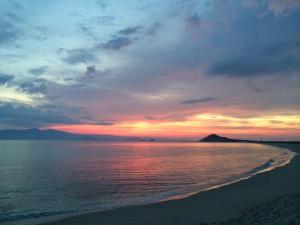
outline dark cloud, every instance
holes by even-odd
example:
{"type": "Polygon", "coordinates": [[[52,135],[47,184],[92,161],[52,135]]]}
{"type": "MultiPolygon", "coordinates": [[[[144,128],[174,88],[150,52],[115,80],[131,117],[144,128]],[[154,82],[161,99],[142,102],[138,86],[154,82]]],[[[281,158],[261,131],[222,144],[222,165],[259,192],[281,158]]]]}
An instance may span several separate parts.
{"type": "Polygon", "coordinates": [[[61,47],[59,48],[58,48],[54,51],[58,54],[60,54],[66,51],[67,50],[61,47]]]}
{"type": "Polygon", "coordinates": [[[100,7],[104,10],[110,5],[106,0],[97,0],[96,3],[96,5],[100,7]]]}
{"type": "Polygon", "coordinates": [[[253,53],[249,52],[241,52],[236,56],[229,58],[225,58],[222,60],[212,64],[206,72],[210,75],[222,75],[234,77],[242,77],[257,76],[275,74],[280,74],[282,73],[287,74],[300,71],[300,56],[299,58],[300,47],[299,43],[288,44],[284,43],[278,43],[264,49],[253,53]]]}
{"type": "Polygon", "coordinates": [[[12,43],[14,43],[20,36],[20,32],[12,23],[5,21],[1,20],[3,21],[0,21],[0,46],[2,45],[6,45],[12,43]]]}
{"type": "Polygon", "coordinates": [[[99,77],[101,75],[101,71],[97,70],[96,66],[94,65],[90,66],[87,66],[86,69],[85,74],[85,78],[91,79],[97,77],[99,77]]]}
{"type": "Polygon", "coordinates": [[[135,34],[140,31],[142,27],[140,26],[137,26],[133,27],[129,27],[119,31],[118,34],[121,35],[130,35],[135,34]]]}
{"type": "Polygon", "coordinates": [[[87,35],[90,39],[97,41],[98,37],[97,36],[93,30],[94,29],[90,26],[86,24],[82,23],[78,23],[77,25],[80,30],[81,31],[87,35]]]}
{"type": "Polygon", "coordinates": [[[248,81],[246,84],[246,86],[253,90],[254,91],[258,93],[263,93],[267,92],[267,90],[263,88],[260,87],[253,82],[252,81],[248,81]]]}
{"type": "Polygon", "coordinates": [[[42,66],[40,67],[32,68],[28,70],[28,72],[35,75],[39,75],[43,74],[47,71],[48,67],[46,66],[42,66]]]}
{"type": "Polygon", "coordinates": [[[99,121],[101,122],[92,123],[93,125],[106,126],[112,126],[116,124],[116,122],[114,121],[99,121]]]}
{"type": "Polygon", "coordinates": [[[44,126],[50,124],[61,123],[66,124],[76,123],[77,121],[65,115],[69,113],[78,111],[77,109],[73,109],[61,108],[56,106],[50,105],[46,105],[35,107],[30,106],[21,104],[13,103],[0,103],[0,110],[1,124],[12,125],[24,127],[37,127],[44,126]]]}
{"type": "Polygon", "coordinates": [[[269,12],[271,12],[277,16],[282,16],[286,15],[289,11],[291,11],[295,10],[300,7],[300,1],[296,0],[284,0],[286,1],[280,0],[266,0],[262,1],[258,0],[248,0],[243,3],[247,6],[256,7],[263,5],[266,8],[265,11],[264,15],[268,13],[269,12]]]}
{"type": "Polygon", "coordinates": [[[14,79],[14,76],[12,75],[4,74],[0,74],[0,85],[3,85],[14,79]]]}
{"type": "Polygon", "coordinates": [[[268,0],[268,9],[272,11],[273,13],[277,15],[281,15],[290,10],[292,10],[300,7],[300,3],[299,0],[284,0],[286,1],[278,0],[268,0]]]}
{"type": "Polygon", "coordinates": [[[299,11],[292,11],[286,16],[276,17],[272,14],[261,16],[266,10],[266,4],[260,4],[256,7],[250,8],[241,6],[237,11],[235,1],[227,1],[226,7],[220,7],[220,14],[218,19],[214,23],[214,32],[212,33],[210,42],[215,45],[215,59],[212,59],[206,71],[209,75],[236,77],[253,77],[267,75],[290,74],[299,71],[299,67],[300,57],[299,59],[300,48],[299,37],[300,39],[299,24],[300,17],[299,11]]]}
{"type": "Polygon", "coordinates": [[[93,62],[97,61],[97,57],[94,54],[90,49],[78,48],[80,49],[72,49],[67,51],[67,57],[63,58],[62,60],[68,64],[73,65],[80,63],[86,63],[93,62]]]}
{"type": "Polygon", "coordinates": [[[47,87],[45,83],[45,80],[41,79],[34,79],[36,80],[22,82],[18,84],[18,89],[19,89],[26,92],[31,93],[45,93],[47,89],[47,87]]]}
{"type": "MultiPolygon", "coordinates": [[[[73,64],[93,62],[97,61],[97,57],[95,55],[100,49],[115,50],[119,50],[123,48],[132,45],[136,41],[142,38],[146,35],[153,35],[160,28],[161,24],[156,22],[145,32],[140,32],[143,26],[131,26],[121,30],[115,32],[107,42],[98,44],[86,49],[80,48],[82,49],[72,49],[67,51],[68,55],[67,57],[63,58],[63,62],[64,61],[69,64],[73,64]]],[[[98,39],[97,38],[92,31],[91,28],[83,24],[78,24],[78,25],[82,31],[95,40],[98,39]]],[[[108,20],[114,19],[114,17],[107,16],[108,20]]],[[[105,17],[97,17],[97,19],[102,19],[105,17]]],[[[95,18],[92,19],[95,20],[95,18]]]]}
{"type": "Polygon", "coordinates": [[[197,28],[201,26],[201,19],[200,15],[196,14],[198,13],[193,13],[193,14],[189,16],[185,19],[186,25],[187,23],[188,28],[197,28]]]}
{"type": "Polygon", "coordinates": [[[118,36],[113,38],[101,46],[105,49],[114,50],[118,50],[123,48],[129,46],[135,42],[138,38],[134,37],[135,38],[125,37],[120,37],[118,36]]]}
{"type": "Polygon", "coordinates": [[[158,22],[155,22],[154,24],[149,27],[146,33],[146,35],[154,35],[159,31],[162,26],[162,24],[158,22]]]}
{"type": "Polygon", "coordinates": [[[219,98],[215,97],[206,97],[204,98],[194,99],[182,101],[181,104],[191,104],[204,103],[213,101],[219,98]]]}
{"type": "Polygon", "coordinates": [[[100,48],[112,50],[119,50],[123,48],[131,45],[140,38],[136,35],[133,37],[131,37],[135,34],[138,34],[139,32],[142,28],[141,26],[136,26],[134,27],[127,27],[126,29],[120,30],[112,36],[112,38],[105,43],[103,44],[98,45],[96,48],[100,48]]]}
{"type": "Polygon", "coordinates": [[[6,17],[11,20],[18,22],[21,21],[20,17],[17,15],[13,13],[9,12],[10,13],[6,13],[6,17]]]}
{"type": "Polygon", "coordinates": [[[149,116],[145,116],[144,115],[145,119],[150,120],[155,120],[156,118],[157,117],[149,116]]]}

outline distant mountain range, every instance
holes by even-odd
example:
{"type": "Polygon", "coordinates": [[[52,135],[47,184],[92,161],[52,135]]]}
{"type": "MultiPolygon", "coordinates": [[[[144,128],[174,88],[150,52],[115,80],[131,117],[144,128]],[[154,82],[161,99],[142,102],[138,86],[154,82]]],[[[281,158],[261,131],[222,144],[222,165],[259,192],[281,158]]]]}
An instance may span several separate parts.
{"type": "Polygon", "coordinates": [[[31,129],[26,129],[20,130],[12,129],[0,130],[0,140],[88,140],[111,141],[140,141],[140,138],[136,137],[115,136],[111,135],[96,135],[80,134],[76,134],[65,132],[60,131],[52,129],[40,130],[42,129],[33,128],[31,129]]]}

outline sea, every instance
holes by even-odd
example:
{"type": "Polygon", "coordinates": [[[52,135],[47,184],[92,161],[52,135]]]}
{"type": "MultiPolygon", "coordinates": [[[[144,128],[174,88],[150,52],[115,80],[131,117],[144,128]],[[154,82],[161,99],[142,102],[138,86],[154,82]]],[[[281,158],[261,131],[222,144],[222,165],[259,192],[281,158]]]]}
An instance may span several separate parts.
{"type": "Polygon", "coordinates": [[[157,202],[184,197],[209,189],[232,183],[242,179],[246,179],[258,173],[266,171],[288,163],[294,155],[288,150],[266,145],[247,143],[192,143],[124,142],[70,141],[13,141],[0,140],[0,224],[12,224],[19,221],[31,221],[31,225],[38,221],[47,221],[53,218],[62,217],[96,211],[105,210],[131,205],[137,205],[157,202]]]}

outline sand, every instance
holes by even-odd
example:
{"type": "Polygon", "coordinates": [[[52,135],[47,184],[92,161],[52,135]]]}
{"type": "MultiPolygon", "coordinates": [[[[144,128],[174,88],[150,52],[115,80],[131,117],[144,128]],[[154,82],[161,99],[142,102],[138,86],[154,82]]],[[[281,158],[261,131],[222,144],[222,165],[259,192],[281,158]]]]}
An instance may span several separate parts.
{"type": "MultiPolygon", "coordinates": [[[[300,225],[300,192],[297,193],[292,193],[283,195],[273,200],[253,208],[241,216],[237,218],[230,220],[222,222],[216,224],[219,225],[253,225],[257,224],[266,225],[300,225]]],[[[200,225],[212,225],[216,223],[197,223],[200,225]]]]}
{"type": "MultiPolygon", "coordinates": [[[[265,173],[261,173],[246,180],[243,180],[220,188],[198,193],[187,198],[139,206],[132,206],[111,210],[92,213],[66,218],[55,222],[46,223],[43,225],[194,225],[199,224],[238,225],[298,225],[300,220],[299,210],[300,200],[300,157],[298,153],[288,165],[273,170],[265,173]]],[[[277,146],[287,148],[293,151],[300,153],[300,144],[274,144],[277,146]]]]}

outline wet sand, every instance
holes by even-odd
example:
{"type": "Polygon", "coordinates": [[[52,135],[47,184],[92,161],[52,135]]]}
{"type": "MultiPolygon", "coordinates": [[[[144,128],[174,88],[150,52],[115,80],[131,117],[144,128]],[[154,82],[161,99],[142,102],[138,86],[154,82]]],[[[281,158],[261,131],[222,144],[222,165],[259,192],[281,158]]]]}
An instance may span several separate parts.
{"type": "Polygon", "coordinates": [[[130,206],[117,209],[86,214],[67,218],[55,222],[45,223],[43,225],[193,225],[197,224],[244,225],[253,225],[257,224],[266,225],[293,225],[300,224],[299,206],[300,202],[299,196],[300,186],[300,144],[273,144],[280,147],[287,148],[298,153],[289,164],[265,173],[261,173],[250,178],[216,189],[210,190],[196,194],[187,198],[139,206],[130,206]]]}

